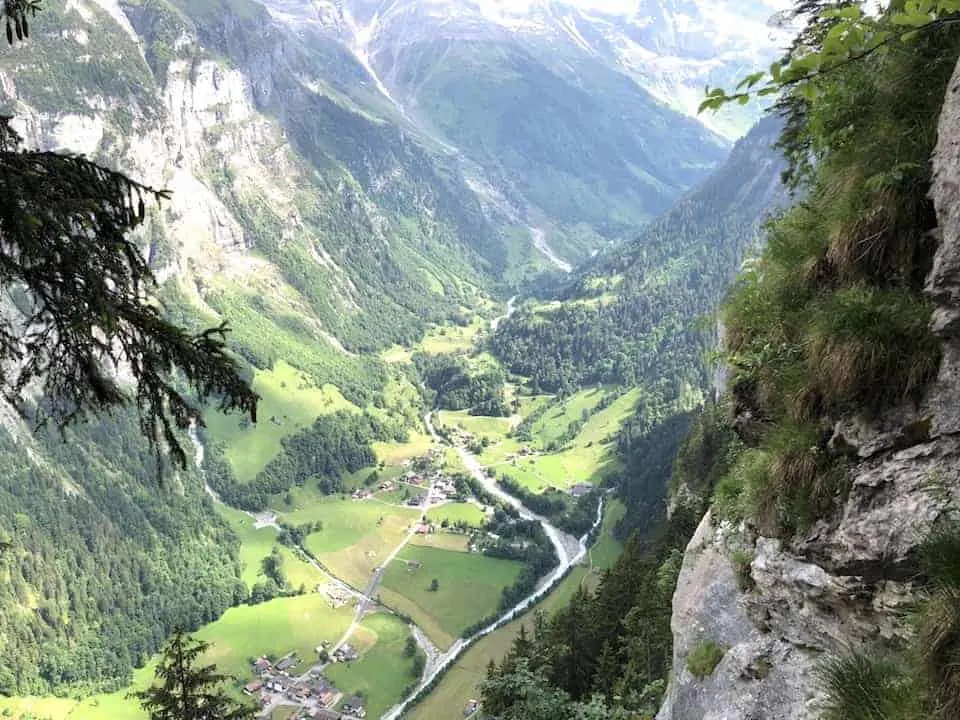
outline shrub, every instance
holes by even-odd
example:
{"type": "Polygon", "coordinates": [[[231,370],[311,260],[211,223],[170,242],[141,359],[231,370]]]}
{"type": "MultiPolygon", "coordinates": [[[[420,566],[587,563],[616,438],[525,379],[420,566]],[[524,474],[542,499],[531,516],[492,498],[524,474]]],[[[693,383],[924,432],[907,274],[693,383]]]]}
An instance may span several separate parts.
{"type": "Polygon", "coordinates": [[[701,641],[691,649],[687,659],[687,668],[697,679],[703,679],[711,675],[725,654],[726,648],[712,641],[701,641]]]}
{"type": "Polygon", "coordinates": [[[918,694],[903,666],[891,659],[872,657],[862,652],[849,652],[829,659],[820,669],[820,680],[826,699],[821,716],[823,720],[908,720],[913,717],[919,720],[918,694]]]}
{"type": "Polygon", "coordinates": [[[751,566],[754,556],[750,553],[739,549],[733,551],[730,556],[731,563],[737,580],[738,586],[741,591],[747,591],[753,588],[754,584],[751,573],[751,566]]]}

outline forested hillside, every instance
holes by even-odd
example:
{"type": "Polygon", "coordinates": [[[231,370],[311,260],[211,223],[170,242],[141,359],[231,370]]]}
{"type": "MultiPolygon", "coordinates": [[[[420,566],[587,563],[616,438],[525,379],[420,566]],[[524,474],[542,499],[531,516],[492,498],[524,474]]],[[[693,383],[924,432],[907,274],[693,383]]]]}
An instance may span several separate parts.
{"type": "Polygon", "coordinates": [[[528,303],[499,328],[492,341],[493,350],[511,371],[530,378],[533,387],[553,392],[569,393],[581,387],[599,383],[645,386],[655,404],[672,403],[707,386],[703,356],[715,338],[708,319],[748,250],[757,247],[761,222],[785,197],[778,178],[784,166],[773,146],[780,126],[773,118],[764,120],[738,145],[721,168],[631,242],[602,255],[583,268],[553,303],[528,303]]]}
{"type": "Polygon", "coordinates": [[[216,618],[227,608],[246,599],[247,591],[238,578],[237,539],[214,511],[195,472],[177,473],[158,483],[153,452],[141,436],[133,413],[125,413],[68,431],[66,442],[53,430],[31,437],[25,425],[17,425],[7,414],[0,435],[0,572],[0,695],[46,694],[54,690],[85,693],[119,687],[157,650],[177,624],[193,629],[216,618]]]}

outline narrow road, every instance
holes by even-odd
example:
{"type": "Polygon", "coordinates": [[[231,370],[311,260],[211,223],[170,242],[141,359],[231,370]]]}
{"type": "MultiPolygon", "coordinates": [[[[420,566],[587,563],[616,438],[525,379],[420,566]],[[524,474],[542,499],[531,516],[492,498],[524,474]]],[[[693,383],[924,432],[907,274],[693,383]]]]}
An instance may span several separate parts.
{"type": "MultiPolygon", "coordinates": [[[[500,488],[483,470],[477,458],[462,447],[456,446],[457,450],[471,474],[490,492],[517,509],[521,517],[539,521],[557,553],[560,562],[556,569],[542,580],[531,594],[519,602],[495,621],[469,638],[459,638],[446,653],[442,654],[432,668],[427,668],[421,681],[411,695],[382,716],[382,720],[397,720],[408,707],[413,697],[436,678],[448,667],[457,660],[473,640],[486,636],[523,613],[552,590],[570,568],[587,555],[587,538],[602,523],[604,501],[602,497],[598,504],[596,518],[591,528],[581,538],[577,539],[561,531],[544,518],[530,511],[517,499],[500,488]]],[[[425,417],[426,425],[435,442],[441,443],[442,439],[436,434],[432,421],[432,412],[425,417]]]]}

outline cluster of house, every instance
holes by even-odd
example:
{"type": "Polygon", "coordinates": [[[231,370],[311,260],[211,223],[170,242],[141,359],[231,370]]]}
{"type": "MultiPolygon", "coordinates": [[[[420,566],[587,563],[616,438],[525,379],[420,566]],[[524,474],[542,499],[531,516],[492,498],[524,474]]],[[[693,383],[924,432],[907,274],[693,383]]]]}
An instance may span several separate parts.
{"type": "MultiPolygon", "coordinates": [[[[252,668],[255,679],[246,685],[243,690],[247,695],[258,697],[261,707],[266,708],[275,704],[294,705],[300,708],[296,718],[318,718],[322,720],[349,720],[353,718],[364,718],[366,714],[364,699],[356,695],[343,700],[343,694],[316,668],[300,678],[291,678],[289,671],[301,662],[296,654],[292,652],[274,663],[262,656],[253,661],[252,668]],[[339,709],[333,709],[340,702],[339,709]]],[[[343,661],[355,659],[360,656],[349,645],[344,645],[335,652],[331,660],[343,661]]]]}

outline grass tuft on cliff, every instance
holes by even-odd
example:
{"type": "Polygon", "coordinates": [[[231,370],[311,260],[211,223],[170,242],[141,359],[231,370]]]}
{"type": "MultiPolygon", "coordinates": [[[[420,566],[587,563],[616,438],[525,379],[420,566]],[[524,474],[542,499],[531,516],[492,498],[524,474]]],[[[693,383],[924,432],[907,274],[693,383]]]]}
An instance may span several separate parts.
{"type": "Polygon", "coordinates": [[[721,310],[726,327],[725,360],[733,370],[731,388],[739,413],[753,418],[748,445],[754,446],[720,482],[715,496],[718,512],[734,519],[751,518],[766,533],[788,537],[831,511],[844,496],[845,456],[830,447],[831,428],[840,416],[851,413],[874,414],[918,398],[940,367],[940,345],[929,329],[932,306],[923,295],[923,284],[932,264],[936,218],[928,195],[938,120],[946,87],[960,53],[960,31],[948,29],[923,36],[906,52],[882,53],[846,66],[818,82],[819,93],[808,96],[790,92],[780,105],[788,123],[780,144],[792,161],[802,200],[768,224],[766,248],[740,276],[721,310]]]}

